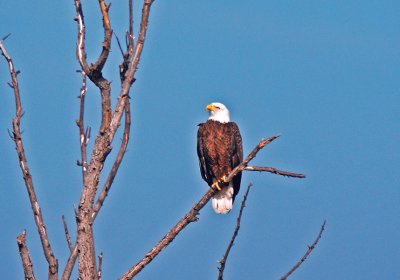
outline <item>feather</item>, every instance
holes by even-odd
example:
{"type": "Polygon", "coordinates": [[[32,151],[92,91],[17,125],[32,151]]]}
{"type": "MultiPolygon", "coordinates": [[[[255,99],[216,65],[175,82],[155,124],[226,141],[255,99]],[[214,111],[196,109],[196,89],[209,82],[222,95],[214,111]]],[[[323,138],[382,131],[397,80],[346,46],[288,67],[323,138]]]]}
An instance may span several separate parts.
{"type": "Polygon", "coordinates": [[[232,208],[233,204],[233,200],[234,190],[232,186],[231,185],[229,186],[223,187],[221,191],[220,191],[212,197],[212,206],[215,212],[219,214],[225,214],[229,212],[232,208]]]}

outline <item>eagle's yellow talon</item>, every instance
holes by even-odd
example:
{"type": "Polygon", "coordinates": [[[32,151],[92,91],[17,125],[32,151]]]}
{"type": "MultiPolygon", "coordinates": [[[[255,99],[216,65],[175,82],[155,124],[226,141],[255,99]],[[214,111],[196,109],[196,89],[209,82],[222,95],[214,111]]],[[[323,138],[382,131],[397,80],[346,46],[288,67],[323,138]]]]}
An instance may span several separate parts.
{"type": "Polygon", "coordinates": [[[224,175],[223,176],[212,184],[211,187],[216,188],[219,192],[222,189],[220,185],[220,184],[225,185],[223,184],[227,183],[227,177],[228,176],[224,175]]]}
{"type": "Polygon", "coordinates": [[[219,187],[220,180],[216,181],[211,185],[212,188],[216,188],[219,192],[221,189],[220,185],[219,187]]]}

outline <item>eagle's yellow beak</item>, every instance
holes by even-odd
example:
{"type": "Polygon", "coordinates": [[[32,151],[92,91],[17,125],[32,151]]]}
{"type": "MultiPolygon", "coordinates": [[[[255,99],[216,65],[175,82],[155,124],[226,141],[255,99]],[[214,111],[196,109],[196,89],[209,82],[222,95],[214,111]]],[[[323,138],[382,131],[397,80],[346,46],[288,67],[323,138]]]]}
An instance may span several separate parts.
{"type": "Polygon", "coordinates": [[[206,107],[206,110],[213,111],[217,110],[216,109],[214,105],[210,104],[209,103],[206,107]]]}

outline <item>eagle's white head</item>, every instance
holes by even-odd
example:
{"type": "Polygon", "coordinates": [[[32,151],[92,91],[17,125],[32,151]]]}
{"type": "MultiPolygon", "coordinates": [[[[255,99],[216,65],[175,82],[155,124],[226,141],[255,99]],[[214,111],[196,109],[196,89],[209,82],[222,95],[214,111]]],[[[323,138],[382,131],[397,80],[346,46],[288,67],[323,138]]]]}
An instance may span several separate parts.
{"type": "Polygon", "coordinates": [[[209,116],[208,120],[212,120],[217,121],[222,123],[226,123],[230,122],[230,115],[229,111],[225,105],[221,103],[217,102],[214,102],[206,106],[206,110],[210,111],[209,112],[209,116]]]}

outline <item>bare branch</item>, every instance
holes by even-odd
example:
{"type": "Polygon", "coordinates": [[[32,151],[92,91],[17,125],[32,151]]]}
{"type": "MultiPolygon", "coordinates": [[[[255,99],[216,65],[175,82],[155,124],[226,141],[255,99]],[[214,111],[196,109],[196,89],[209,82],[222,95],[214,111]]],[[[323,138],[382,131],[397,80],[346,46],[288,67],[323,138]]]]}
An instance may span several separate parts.
{"type": "Polygon", "coordinates": [[[86,89],[87,91],[86,82],[86,76],[85,72],[81,71],[82,77],[82,86],[81,88],[79,97],[80,101],[80,111],[79,118],[76,122],[77,125],[79,129],[80,139],[81,156],[82,176],[84,182],[85,175],[87,170],[87,152],[86,150],[90,135],[90,128],[85,131],[84,124],[84,117],[85,103],[86,89]]]}
{"type": "Polygon", "coordinates": [[[13,139],[15,143],[21,169],[23,177],[30,201],[41,242],[44,254],[49,266],[48,268],[49,280],[58,279],[58,263],[53,253],[48,237],[45,224],[42,215],[41,210],[36,195],[31,174],[29,170],[24,150],[20,128],[20,123],[22,116],[22,107],[17,76],[11,57],[7,53],[2,41],[0,41],[0,51],[5,58],[8,64],[11,76],[15,99],[16,109],[16,115],[13,119],[12,123],[13,127],[13,139]]]}
{"type": "Polygon", "coordinates": [[[146,266],[165,248],[172,242],[175,238],[189,223],[194,222],[198,220],[197,216],[199,212],[207,203],[216,192],[216,189],[210,188],[206,194],[192,207],[189,211],[157,244],[152,250],[147,253],[145,257],[132,267],[122,276],[121,276],[120,280],[125,280],[132,279],[136,275],[146,266]]]}
{"type": "Polygon", "coordinates": [[[71,277],[72,272],[77,258],[78,252],[78,247],[76,243],[68,259],[62,275],[61,280],[69,280],[71,277]]]}
{"type": "Polygon", "coordinates": [[[316,246],[322,235],[325,228],[326,222],[326,220],[324,220],[319,233],[317,237],[311,246],[308,246],[308,250],[306,252],[300,260],[300,261],[295,264],[285,275],[280,278],[280,280],[285,280],[304,262],[314,249],[316,246]]]}
{"type": "Polygon", "coordinates": [[[77,57],[81,65],[82,69],[85,73],[91,80],[95,76],[95,72],[101,72],[104,66],[109,54],[111,47],[111,43],[112,33],[111,26],[108,14],[109,6],[106,5],[104,0],[99,0],[99,5],[103,18],[104,40],[102,44],[102,51],[96,62],[89,67],[86,57],[85,40],[86,32],[83,13],[81,0],[74,0],[77,14],[75,20],[77,21],[78,29],[78,34],[77,47],[76,51],[77,57]]]}
{"type": "Polygon", "coordinates": [[[99,4],[103,18],[104,40],[102,46],[102,51],[100,55],[95,64],[90,68],[95,69],[97,70],[95,71],[100,71],[102,70],[109,55],[109,54],[111,47],[112,32],[111,27],[110,21],[108,13],[110,5],[106,5],[105,1],[103,0],[99,0],[99,4]]]}
{"type": "MultiPolygon", "coordinates": [[[[85,178],[88,166],[87,159],[87,145],[89,141],[91,131],[90,127],[85,128],[84,121],[85,99],[86,94],[87,90],[86,79],[86,75],[84,71],[79,71],[82,75],[82,84],[79,97],[80,101],[80,109],[79,118],[76,122],[79,129],[80,140],[81,156],[81,162],[78,161],[78,165],[82,166],[82,178],[84,184],[85,182],[85,178]]],[[[71,254],[64,269],[61,279],[65,280],[69,279],[75,264],[76,259],[78,250],[77,249],[77,243],[73,247],[68,233],[65,220],[63,215],[64,230],[65,230],[68,245],[71,254]]]]}
{"type": "Polygon", "coordinates": [[[33,266],[29,253],[26,243],[26,231],[24,230],[21,235],[20,234],[17,238],[17,242],[20,255],[22,263],[24,270],[25,279],[28,280],[36,280],[36,278],[33,270],[33,266]]]}
{"type": "Polygon", "coordinates": [[[63,214],[62,217],[62,218],[64,229],[65,234],[67,243],[68,244],[68,248],[72,254],[73,248],[70,237],[67,224],[65,218],[63,214]]]}
{"type": "Polygon", "coordinates": [[[252,183],[250,183],[247,188],[246,192],[243,198],[238,218],[237,219],[237,224],[232,237],[225,253],[221,260],[219,261],[220,265],[218,268],[219,271],[218,280],[223,280],[223,275],[225,267],[225,265],[231,249],[238,234],[240,228],[242,213],[243,215],[243,209],[245,208],[246,204],[245,205],[251,186],[252,188],[252,183]]]}
{"type": "MultiPolygon", "coordinates": [[[[139,38],[134,50],[133,56],[130,60],[128,68],[121,79],[123,81],[118,101],[114,111],[112,115],[110,126],[110,132],[115,132],[119,125],[127,100],[129,97],[129,91],[132,84],[135,80],[135,75],[140,58],[143,50],[149,19],[151,6],[154,0],[144,0],[142,10],[142,14],[140,27],[139,38]]],[[[111,142],[115,133],[111,133],[110,138],[111,142]]],[[[129,53],[129,47],[128,50],[129,53]]]]}
{"type": "Polygon", "coordinates": [[[103,254],[102,251],[98,257],[99,268],[98,269],[98,280],[101,280],[102,276],[102,264],[103,258],[103,254]]]}
{"type": "Polygon", "coordinates": [[[139,34],[138,37],[138,41],[136,46],[132,63],[132,66],[134,66],[135,72],[139,63],[141,54],[143,49],[145,37],[146,37],[146,33],[148,25],[148,22],[151,4],[152,4],[154,0],[144,0],[144,2],[142,10],[142,15],[139,34]]]}
{"type": "Polygon", "coordinates": [[[118,36],[115,34],[114,35],[117,41],[117,44],[121,53],[121,54],[124,58],[124,52],[118,36]]]}
{"type": "MultiPolygon", "coordinates": [[[[136,72],[144,45],[145,38],[149,20],[150,10],[153,0],[144,0],[142,11],[142,14],[139,34],[137,43],[135,46],[133,56],[130,62],[129,68],[125,75],[124,83],[123,83],[120,96],[123,97],[127,95],[129,91],[130,84],[134,83],[134,76],[136,72]]],[[[119,105],[121,106],[117,106],[116,110],[121,109],[117,107],[123,108],[124,103],[119,105]]]]}
{"type": "Polygon", "coordinates": [[[126,151],[129,140],[131,120],[130,105],[129,98],[125,104],[125,125],[123,137],[121,145],[115,161],[105,183],[101,192],[93,209],[92,219],[94,220],[96,217],[107,196],[118,170],[123,158],[126,151]]]}
{"type": "Polygon", "coordinates": [[[282,171],[272,167],[268,167],[252,166],[248,166],[243,169],[246,171],[252,171],[267,172],[288,177],[300,178],[304,178],[306,177],[304,174],[288,172],[286,171],[282,171]]]}
{"type": "MultiPolygon", "coordinates": [[[[130,41],[126,40],[127,49],[124,53],[121,43],[117,35],[115,35],[119,49],[123,58],[123,62],[119,65],[120,73],[120,79],[122,83],[125,79],[125,76],[126,72],[129,68],[130,61],[133,54],[133,47],[130,47],[130,41]]],[[[126,39],[130,36],[127,32],[126,37],[126,39]]]]}
{"type": "MultiPolygon", "coordinates": [[[[120,279],[123,280],[127,280],[132,279],[136,275],[146,266],[165,248],[171,243],[174,239],[189,223],[194,222],[198,220],[197,216],[199,212],[207,203],[216,192],[216,189],[210,188],[208,192],[192,207],[189,211],[158,243],[154,248],[147,253],[145,257],[136,264],[129,269],[120,279]]],[[[226,182],[229,182],[235,176],[232,174],[236,174],[244,170],[246,166],[256,155],[259,151],[269,143],[276,139],[279,136],[274,136],[267,139],[262,140],[245,159],[242,163],[241,163],[228,174],[226,182]]]]}
{"type": "Polygon", "coordinates": [[[1,41],[4,41],[12,34],[10,33],[8,34],[1,39],[1,41]]]}
{"type": "Polygon", "coordinates": [[[63,224],[64,226],[64,230],[66,237],[67,243],[71,254],[68,260],[61,278],[63,280],[69,280],[76,260],[78,250],[77,249],[77,245],[73,246],[72,245],[68,229],[65,219],[64,215],[62,215],[63,224]]]}
{"type": "Polygon", "coordinates": [[[86,59],[85,40],[85,28],[84,19],[81,1],[79,0],[75,0],[76,14],[76,19],[78,27],[78,39],[76,51],[79,62],[83,71],[89,78],[100,90],[102,105],[102,120],[100,133],[104,133],[105,129],[109,126],[111,115],[110,82],[102,76],[102,69],[108,57],[110,49],[112,34],[108,13],[108,7],[103,0],[99,0],[99,4],[103,17],[104,39],[102,46],[102,51],[97,61],[89,66],[86,59]]]}
{"type": "Polygon", "coordinates": [[[77,14],[75,18],[75,21],[77,21],[78,31],[78,35],[76,51],[76,55],[81,67],[86,75],[90,74],[90,70],[87,62],[86,59],[87,58],[85,46],[85,34],[86,36],[84,18],[82,9],[82,5],[80,0],[75,0],[74,3],[76,8],[76,12],[77,14]]]}
{"type": "Polygon", "coordinates": [[[133,38],[134,34],[133,27],[133,5],[132,0],[129,0],[129,34],[127,35],[128,39],[128,50],[131,49],[133,50],[134,48],[134,42],[133,38]]]}

